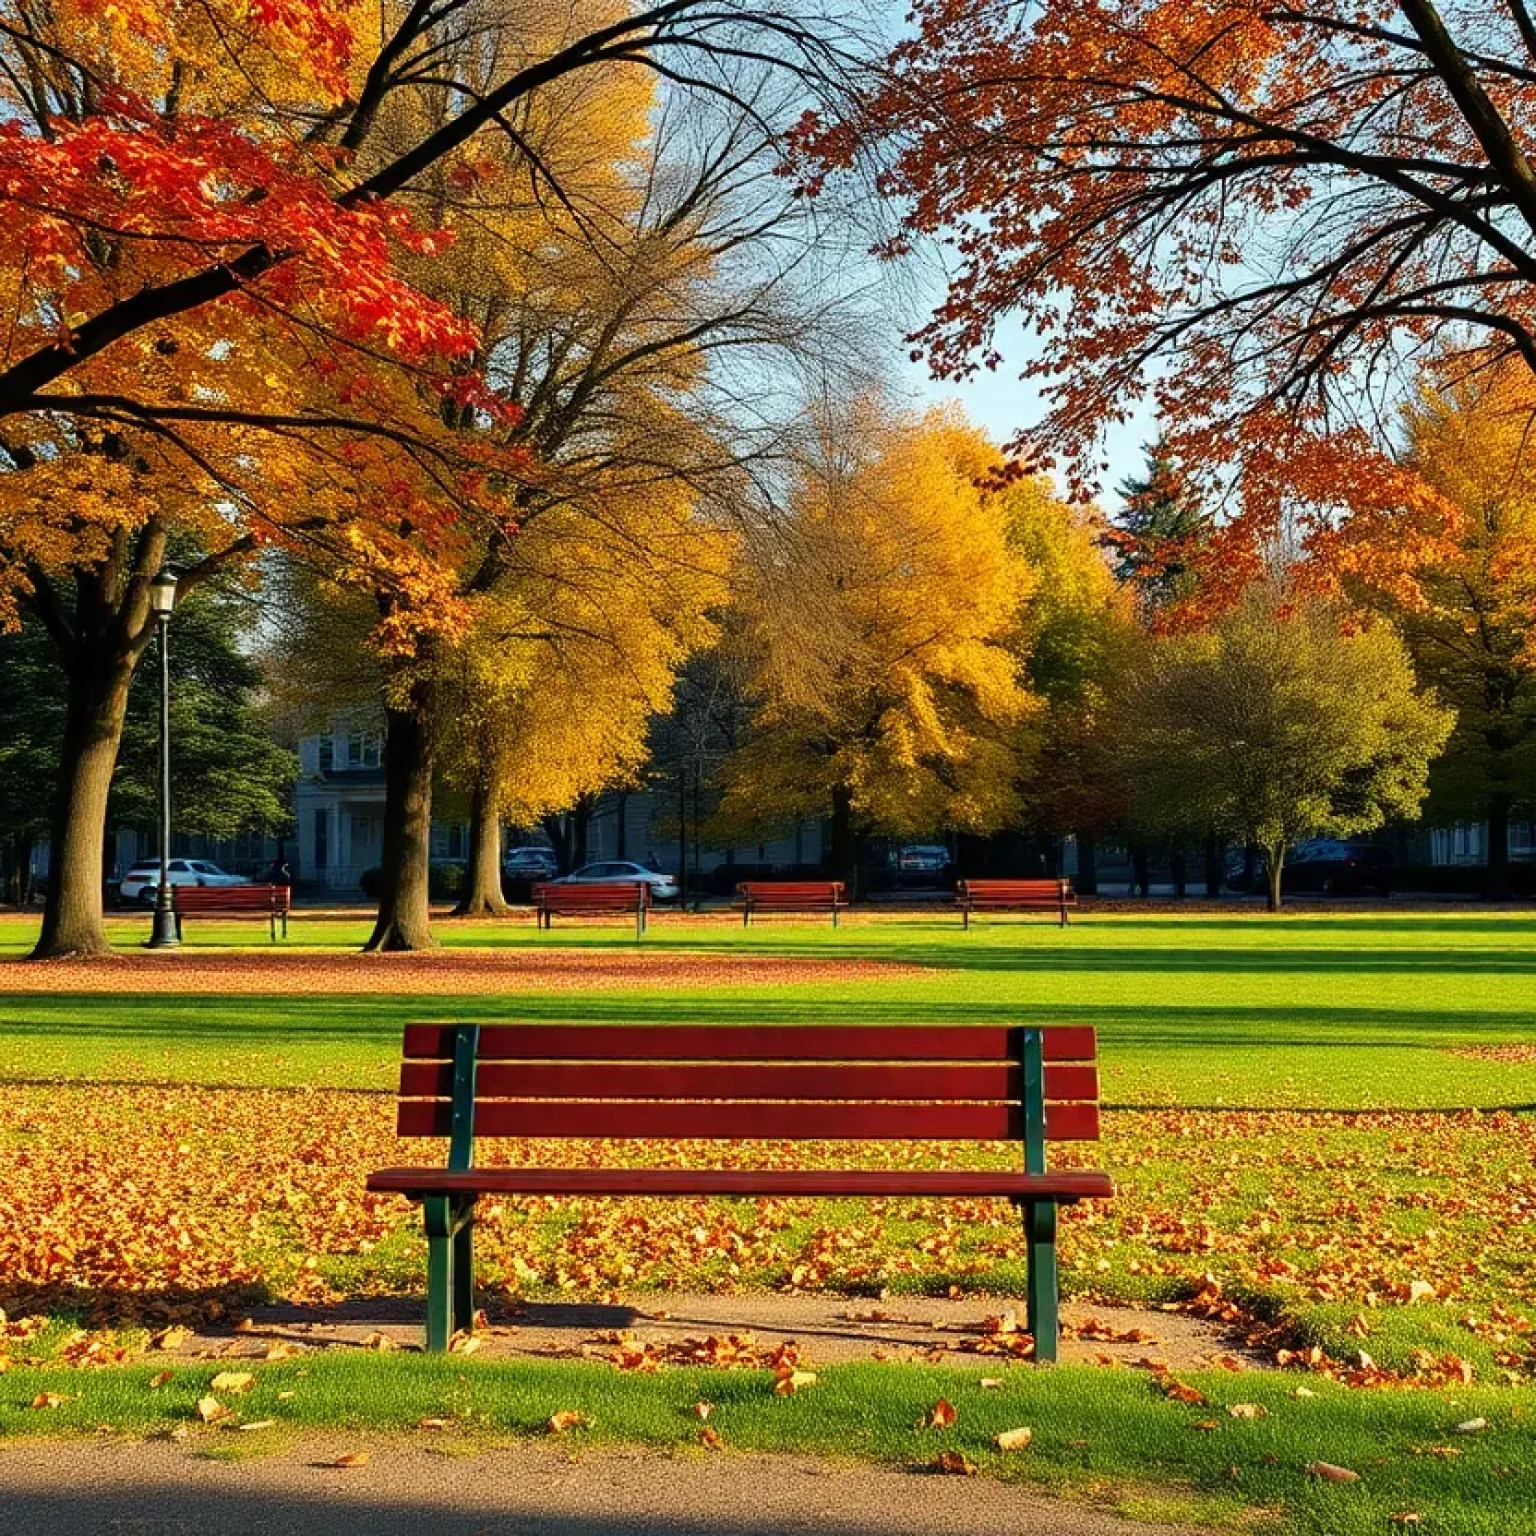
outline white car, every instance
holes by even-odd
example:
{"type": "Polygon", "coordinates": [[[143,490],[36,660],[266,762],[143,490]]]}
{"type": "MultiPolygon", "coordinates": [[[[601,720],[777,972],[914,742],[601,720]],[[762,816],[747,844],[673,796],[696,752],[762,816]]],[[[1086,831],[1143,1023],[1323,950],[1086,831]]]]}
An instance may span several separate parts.
{"type": "MultiPolygon", "coordinates": [[[[222,887],[252,884],[246,877],[230,874],[208,861],[173,857],[169,864],[169,885],[222,887]]],[[[123,901],[153,905],[157,897],[160,875],[160,864],[157,860],[135,863],[120,881],[119,892],[123,901]]]]}
{"type": "Polygon", "coordinates": [[[648,868],[640,864],[626,861],[600,861],[586,864],[554,883],[569,884],[647,884],[650,888],[651,901],[669,901],[677,899],[680,893],[679,887],[674,877],[648,868]]]}

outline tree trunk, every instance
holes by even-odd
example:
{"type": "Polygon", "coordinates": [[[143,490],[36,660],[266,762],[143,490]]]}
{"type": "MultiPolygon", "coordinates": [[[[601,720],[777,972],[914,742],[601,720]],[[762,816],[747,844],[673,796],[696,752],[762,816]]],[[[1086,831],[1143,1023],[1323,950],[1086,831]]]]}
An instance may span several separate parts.
{"type": "Polygon", "coordinates": [[[1279,912],[1282,906],[1282,887],[1285,850],[1285,844],[1282,843],[1267,850],[1268,855],[1266,876],[1267,888],[1267,910],[1271,912],[1279,912]]]}
{"type": "Polygon", "coordinates": [[[1507,793],[1495,792],[1490,794],[1487,807],[1488,842],[1485,894],[1493,900],[1507,899],[1509,892],[1509,829],[1511,798],[1507,793]]]}
{"type": "Polygon", "coordinates": [[[68,696],[60,775],[51,835],[48,884],[41,934],[32,954],[37,959],[111,952],[104,930],[103,869],[107,810],[136,655],[119,653],[96,665],[88,655],[68,671],[68,696]]]}
{"type": "Polygon", "coordinates": [[[844,882],[850,897],[854,894],[857,876],[857,846],[853,828],[851,794],[845,787],[839,786],[832,790],[832,810],[827,861],[830,879],[844,882]]]}
{"type": "Polygon", "coordinates": [[[1098,894],[1097,846],[1096,839],[1090,836],[1079,836],[1078,842],[1077,874],[1075,883],[1078,894],[1093,896],[1098,894]]]}
{"type": "Polygon", "coordinates": [[[464,893],[453,913],[457,916],[502,916],[509,911],[502,888],[502,833],[498,799],[494,786],[488,783],[477,783],[472,792],[469,848],[464,893]]]}
{"type": "Polygon", "coordinates": [[[628,844],[627,811],[629,796],[628,792],[618,792],[616,796],[616,816],[615,857],[620,860],[629,859],[628,844]]]}
{"type": "Polygon", "coordinates": [[[1207,836],[1204,847],[1204,880],[1207,898],[1219,897],[1221,891],[1224,872],[1223,847],[1219,838],[1214,833],[1207,836]]]}
{"type": "Polygon", "coordinates": [[[1131,850],[1131,855],[1133,874],[1132,895],[1150,898],[1150,869],[1148,852],[1144,844],[1134,844],[1131,850]]]}
{"type": "Polygon", "coordinates": [[[431,683],[421,678],[411,688],[404,708],[386,708],[385,766],[385,801],[380,898],[375,928],[365,947],[365,952],[412,951],[436,947],[430,926],[429,886],[431,813],[434,750],[431,683]]]}
{"type": "Polygon", "coordinates": [[[1187,859],[1182,850],[1177,850],[1170,855],[1170,871],[1174,889],[1174,894],[1177,899],[1184,899],[1187,895],[1187,859]]]}

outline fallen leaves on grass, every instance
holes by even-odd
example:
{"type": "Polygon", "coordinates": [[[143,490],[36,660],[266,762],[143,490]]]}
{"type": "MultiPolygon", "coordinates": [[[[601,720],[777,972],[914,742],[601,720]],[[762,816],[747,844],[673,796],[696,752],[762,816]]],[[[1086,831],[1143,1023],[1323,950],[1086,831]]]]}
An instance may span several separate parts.
{"type": "Polygon", "coordinates": [[[973,1476],[977,1471],[976,1466],[967,1459],[963,1453],[957,1450],[949,1449],[940,1452],[936,1459],[935,1467],[938,1472],[951,1475],[973,1476]]]}
{"type": "Polygon", "coordinates": [[[339,1454],[328,1464],[333,1467],[343,1469],[355,1469],[368,1465],[371,1460],[370,1453],[362,1451],[353,1451],[339,1454]]]}
{"type": "Polygon", "coordinates": [[[247,1391],[254,1385],[255,1379],[253,1373],[242,1371],[223,1371],[215,1375],[209,1384],[210,1392],[215,1393],[223,1392],[237,1394],[247,1391]]]}
{"type": "Polygon", "coordinates": [[[1005,1453],[1013,1453],[1027,1448],[1032,1443],[1033,1433],[1031,1428],[1023,1426],[1001,1432],[994,1437],[994,1442],[998,1449],[1005,1453]]]}
{"type": "Polygon", "coordinates": [[[563,1434],[573,1429],[588,1427],[589,1421],[582,1412],[575,1410],[560,1410],[551,1415],[546,1425],[547,1432],[553,1435],[563,1434]]]}
{"type": "Polygon", "coordinates": [[[957,1410],[947,1399],[940,1397],[934,1405],[924,1416],[918,1426],[922,1429],[944,1429],[953,1425],[958,1417],[957,1410]]]}
{"type": "Polygon", "coordinates": [[[232,1410],[211,1395],[205,1395],[198,1400],[195,1406],[198,1417],[205,1423],[212,1423],[231,1415],[232,1410]]]}
{"type": "Polygon", "coordinates": [[[1322,1480],[1335,1483],[1354,1483],[1360,1481],[1360,1474],[1342,1466],[1321,1461],[1315,1461],[1307,1464],[1306,1471],[1309,1475],[1322,1480]]]}

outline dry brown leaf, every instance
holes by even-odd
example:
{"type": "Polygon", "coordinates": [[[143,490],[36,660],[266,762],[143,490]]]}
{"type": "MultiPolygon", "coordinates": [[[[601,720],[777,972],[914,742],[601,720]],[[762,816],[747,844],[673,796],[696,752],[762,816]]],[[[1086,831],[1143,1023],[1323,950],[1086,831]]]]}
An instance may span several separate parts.
{"type": "Polygon", "coordinates": [[[957,1409],[946,1399],[941,1397],[920,1422],[919,1428],[930,1429],[943,1429],[952,1426],[957,1418],[957,1409]]]}
{"type": "Polygon", "coordinates": [[[190,1336],[190,1329],[182,1326],[171,1326],[152,1334],[149,1343],[151,1349],[161,1351],[176,1351],[190,1336]]]}
{"type": "Polygon", "coordinates": [[[1268,1410],[1261,1404],[1244,1402],[1229,1405],[1227,1412],[1233,1418],[1250,1420],[1263,1418],[1268,1416],[1268,1410]]]}
{"type": "Polygon", "coordinates": [[[418,1428],[429,1430],[443,1430],[449,1427],[450,1421],[443,1418],[426,1417],[418,1420],[418,1428]]]}
{"type": "Polygon", "coordinates": [[[238,1394],[249,1390],[256,1380],[251,1372],[225,1371],[215,1375],[210,1383],[210,1391],[215,1393],[222,1392],[238,1394]]]}
{"type": "Polygon", "coordinates": [[[334,1467],[351,1469],[367,1465],[371,1459],[370,1453],[361,1451],[354,1451],[340,1454],[329,1464],[334,1467]]]}
{"type": "Polygon", "coordinates": [[[698,1441],[708,1449],[721,1449],[723,1443],[717,1430],[712,1427],[704,1426],[698,1432],[698,1441]]]}
{"type": "Polygon", "coordinates": [[[260,1419],[239,1424],[233,1427],[240,1431],[244,1432],[264,1430],[273,1427],[276,1421],[271,1419],[260,1419]]]}
{"type": "Polygon", "coordinates": [[[1022,1426],[999,1433],[994,1438],[994,1442],[999,1450],[1006,1453],[1019,1451],[1028,1447],[1032,1441],[1033,1433],[1031,1428],[1022,1426]]]}
{"type": "Polygon", "coordinates": [[[1360,1475],[1353,1470],[1337,1465],[1320,1461],[1307,1464],[1306,1470],[1308,1474],[1326,1481],[1341,1483],[1351,1483],[1360,1481],[1360,1475]]]}
{"type": "Polygon", "coordinates": [[[1481,1416],[1458,1423],[1455,1427],[1455,1432],[1459,1434],[1473,1434],[1481,1432],[1488,1428],[1488,1421],[1481,1416]]]}
{"type": "Polygon", "coordinates": [[[204,1396],[197,1401],[196,1411],[200,1419],[205,1423],[211,1423],[228,1416],[232,1411],[212,1396],[204,1396]]]}
{"type": "Polygon", "coordinates": [[[174,1379],[174,1372],[170,1370],[161,1370],[150,1377],[147,1384],[150,1390],[157,1390],[174,1379]]]}
{"type": "Polygon", "coordinates": [[[785,1396],[793,1395],[799,1391],[816,1385],[817,1377],[815,1373],[798,1369],[788,1371],[778,1376],[774,1389],[777,1394],[785,1396]]]}
{"type": "Polygon", "coordinates": [[[290,1341],[282,1340],[274,1340],[268,1344],[264,1356],[265,1362],[275,1362],[293,1358],[303,1353],[302,1346],[290,1341]]]}
{"type": "Polygon", "coordinates": [[[52,1409],[61,1406],[65,1399],[61,1394],[44,1391],[37,1394],[31,1401],[29,1405],[31,1409],[52,1409]]]}
{"type": "Polygon", "coordinates": [[[1423,1517],[1420,1513],[1413,1511],[1400,1511],[1387,1516],[1389,1524],[1406,1526],[1423,1524],[1423,1517]]]}
{"type": "Polygon", "coordinates": [[[977,1468],[958,1450],[944,1450],[938,1456],[935,1464],[938,1471],[945,1474],[970,1476],[976,1474],[977,1468]]]}
{"type": "Polygon", "coordinates": [[[692,1411],[695,1417],[701,1420],[706,1420],[714,1410],[714,1404],[702,1400],[694,1403],[692,1411]]]}
{"type": "Polygon", "coordinates": [[[396,1350],[398,1347],[395,1341],[381,1331],[374,1330],[365,1335],[360,1342],[362,1348],[373,1351],[384,1352],[396,1350]]]}
{"type": "Polygon", "coordinates": [[[996,1390],[1001,1389],[1004,1385],[1004,1379],[992,1377],[981,1377],[979,1383],[980,1390],[996,1390]]]}
{"type": "Polygon", "coordinates": [[[559,1434],[575,1428],[587,1427],[588,1421],[584,1414],[575,1410],[561,1410],[553,1414],[547,1422],[547,1431],[552,1434],[559,1434]]]}

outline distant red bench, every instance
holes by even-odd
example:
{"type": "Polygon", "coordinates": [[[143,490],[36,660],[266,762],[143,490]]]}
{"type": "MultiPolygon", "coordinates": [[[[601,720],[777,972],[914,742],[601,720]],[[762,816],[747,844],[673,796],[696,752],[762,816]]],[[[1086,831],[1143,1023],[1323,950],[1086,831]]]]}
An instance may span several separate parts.
{"type": "Polygon", "coordinates": [[[1046,911],[1057,917],[1061,926],[1068,925],[1068,908],[1078,903],[1069,881],[1064,879],[1027,879],[1023,880],[962,880],[957,885],[957,902],[962,911],[964,926],[968,928],[973,912],[1000,911],[1046,911]]]}
{"type": "Polygon", "coordinates": [[[539,928],[550,929],[554,915],[577,917],[622,914],[635,916],[637,940],[646,933],[650,905],[648,885],[638,882],[567,884],[554,882],[533,885],[532,899],[539,928]]]}
{"type": "Polygon", "coordinates": [[[839,926],[839,913],[847,907],[843,882],[741,882],[736,888],[742,910],[744,926],[749,926],[753,916],[759,913],[830,913],[833,927],[839,926]]]}
{"type": "Polygon", "coordinates": [[[1098,1140],[1099,1113],[1095,1031],[1090,1027],[759,1025],[748,1027],[693,1026],[412,1024],[404,1032],[397,1128],[400,1137],[448,1137],[447,1167],[386,1168],[367,1178],[369,1191],[399,1193],[422,1203],[428,1242],[427,1349],[443,1350],[474,1314],[472,1232],[475,1204],[480,1195],[577,1196],[1004,1197],[1023,1209],[1028,1252],[1027,1305],[1037,1360],[1054,1360],[1059,1332],[1056,1249],[1057,1206],[1114,1194],[1108,1174],[1090,1170],[1046,1171],[1046,1142],[1098,1140]],[[687,1166],[601,1167],[578,1155],[568,1167],[475,1167],[475,1142],[489,1138],[646,1138],[666,1147],[689,1138],[835,1143],[841,1140],[1015,1142],[1020,1166],[999,1169],[795,1168],[724,1169],[687,1166]]]}
{"type": "Polygon", "coordinates": [[[287,937],[291,894],[288,886],[251,884],[225,887],[181,885],[171,886],[178,937],[181,933],[183,916],[225,918],[246,917],[255,914],[268,916],[271,940],[275,943],[280,920],[283,938],[287,937]]]}

